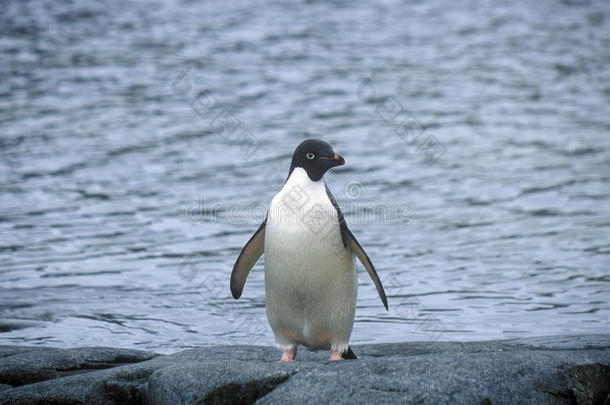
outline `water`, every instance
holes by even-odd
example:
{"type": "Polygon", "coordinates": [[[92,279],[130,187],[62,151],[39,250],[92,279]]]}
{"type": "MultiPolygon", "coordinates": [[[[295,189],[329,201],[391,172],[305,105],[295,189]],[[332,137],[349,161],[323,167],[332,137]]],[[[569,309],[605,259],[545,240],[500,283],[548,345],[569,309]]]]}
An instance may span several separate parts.
{"type": "Polygon", "coordinates": [[[236,255],[264,217],[265,209],[286,175],[292,150],[304,137],[323,137],[348,161],[326,177],[351,227],[375,264],[389,296],[390,312],[383,308],[366,274],[362,272],[353,343],[428,340],[474,340],[558,334],[607,332],[610,325],[610,149],[608,139],[610,124],[610,7],[607,2],[509,2],[505,4],[426,2],[409,3],[267,2],[254,7],[250,2],[227,1],[210,4],[190,1],[74,2],[33,0],[5,2],[0,20],[0,238],[0,344],[70,346],[83,345],[121,346],[171,352],[187,347],[225,343],[271,345],[273,340],[264,315],[263,272],[259,263],[238,302],[229,297],[228,280],[236,255]],[[400,120],[406,120],[408,132],[395,133],[400,120]],[[225,119],[213,120],[223,110],[225,119]]]}

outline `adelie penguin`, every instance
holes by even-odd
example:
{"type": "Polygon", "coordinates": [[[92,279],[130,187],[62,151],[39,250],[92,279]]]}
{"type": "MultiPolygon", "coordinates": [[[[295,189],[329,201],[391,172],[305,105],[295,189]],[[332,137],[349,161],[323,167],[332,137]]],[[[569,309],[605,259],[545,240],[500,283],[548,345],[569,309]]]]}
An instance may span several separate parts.
{"type": "Polygon", "coordinates": [[[386,296],[381,282],[369,258],[347,226],[340,208],[322,177],[327,170],[345,163],[343,158],[335,153],[329,144],[320,140],[309,139],[303,142],[294,150],[288,177],[279,193],[273,198],[266,218],[242,250],[233,268],[230,284],[232,295],[236,299],[241,296],[247,277],[260,256],[264,253],[265,291],[266,314],[278,345],[283,353],[280,361],[293,361],[299,344],[315,349],[330,349],[330,360],[352,359],[356,358],[349,345],[354,320],[358,287],[355,255],[361,261],[374,283],[384,307],[388,308],[386,296]]]}

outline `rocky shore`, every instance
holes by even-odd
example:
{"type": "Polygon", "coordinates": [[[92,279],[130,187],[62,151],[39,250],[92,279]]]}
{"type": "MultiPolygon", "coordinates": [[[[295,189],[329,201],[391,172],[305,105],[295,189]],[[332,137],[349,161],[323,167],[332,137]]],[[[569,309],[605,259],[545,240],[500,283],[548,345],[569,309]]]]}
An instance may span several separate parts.
{"type": "Polygon", "coordinates": [[[400,403],[435,404],[442,403],[495,404],[610,404],[610,335],[562,336],[479,342],[396,343],[353,346],[359,360],[328,362],[326,352],[301,349],[294,363],[278,363],[280,352],[271,347],[249,346],[215,346],[186,350],[170,355],[160,355],[143,351],[109,348],[85,348],[63,349],[35,347],[0,346],[0,404],[173,404],[208,403],[400,403]]]}

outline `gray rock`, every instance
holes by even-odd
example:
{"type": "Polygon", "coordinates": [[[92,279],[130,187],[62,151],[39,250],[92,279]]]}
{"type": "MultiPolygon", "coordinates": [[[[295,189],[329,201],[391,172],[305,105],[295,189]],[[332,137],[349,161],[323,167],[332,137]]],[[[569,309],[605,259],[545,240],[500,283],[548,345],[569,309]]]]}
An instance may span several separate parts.
{"type": "Polygon", "coordinates": [[[147,352],[134,350],[107,348],[91,348],[61,349],[38,347],[14,347],[0,346],[0,383],[17,386],[89,371],[114,367],[118,365],[134,363],[150,359],[156,355],[147,352]]]}
{"type": "Polygon", "coordinates": [[[252,403],[266,394],[291,377],[296,372],[289,367],[280,367],[276,364],[257,362],[251,362],[245,367],[237,361],[224,361],[212,360],[205,363],[203,368],[201,362],[187,362],[183,364],[170,365],[154,372],[148,380],[147,403],[176,404],[189,404],[201,401],[205,403],[252,403]]]}
{"type": "Polygon", "coordinates": [[[440,404],[447,403],[514,404],[607,404],[610,391],[610,335],[548,337],[505,341],[408,343],[354,346],[358,361],[327,362],[327,352],[301,349],[294,363],[278,363],[280,354],[275,348],[254,346],[218,346],[187,350],[167,356],[157,356],[151,353],[108,348],[58,349],[0,347],[0,383],[10,385],[4,391],[0,385],[0,404],[56,403],[119,404],[266,403],[334,402],[339,403],[405,403],[440,404]]]}

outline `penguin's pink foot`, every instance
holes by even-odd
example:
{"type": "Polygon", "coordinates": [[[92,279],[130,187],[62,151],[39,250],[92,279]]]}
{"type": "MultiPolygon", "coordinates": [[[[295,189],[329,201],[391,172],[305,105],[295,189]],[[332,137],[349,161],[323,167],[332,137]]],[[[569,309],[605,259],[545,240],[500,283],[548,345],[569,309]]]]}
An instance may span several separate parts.
{"type": "Polygon", "coordinates": [[[329,361],[337,361],[342,360],[342,353],[338,351],[334,350],[331,350],[331,355],[329,359],[329,361]]]}
{"type": "Polygon", "coordinates": [[[296,346],[291,348],[284,351],[282,356],[280,360],[280,362],[290,362],[294,361],[295,355],[296,357],[297,350],[296,346]]]}

